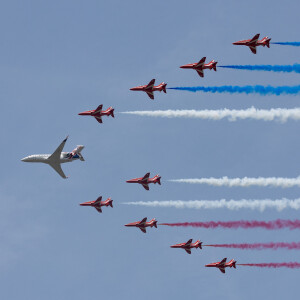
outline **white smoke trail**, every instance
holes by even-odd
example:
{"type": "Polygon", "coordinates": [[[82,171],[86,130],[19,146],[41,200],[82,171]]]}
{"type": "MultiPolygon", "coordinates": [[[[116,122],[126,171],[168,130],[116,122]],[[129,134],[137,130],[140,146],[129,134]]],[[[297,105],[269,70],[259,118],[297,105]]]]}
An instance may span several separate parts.
{"type": "Polygon", "coordinates": [[[216,186],[240,187],[258,186],[262,186],[264,187],[269,186],[287,188],[296,186],[300,187],[300,177],[293,178],[273,177],[269,177],[263,178],[265,177],[251,178],[247,177],[241,178],[229,178],[227,176],[219,178],[212,178],[214,177],[208,178],[180,179],[168,180],[174,182],[184,183],[197,184],[204,184],[216,186]]]}
{"type": "Polygon", "coordinates": [[[223,199],[219,200],[194,200],[184,201],[180,200],[158,201],[148,201],[128,202],[124,204],[131,205],[141,206],[156,207],[172,207],[176,208],[207,209],[212,209],[225,208],[231,210],[247,209],[258,210],[263,211],[268,208],[276,209],[279,211],[281,211],[288,208],[296,210],[300,210],[300,199],[291,200],[283,198],[285,199],[275,200],[268,199],[258,200],[244,200],[246,199],[239,200],[227,200],[223,199]]]}
{"type": "Polygon", "coordinates": [[[231,110],[227,109],[213,110],[166,110],[144,111],[136,111],[120,112],[124,114],[129,114],[143,116],[155,117],[178,118],[194,118],[214,120],[220,120],[226,118],[230,121],[235,121],[238,119],[251,119],[269,121],[276,121],[285,122],[289,119],[297,121],[300,120],[300,108],[287,109],[283,108],[278,108],[267,110],[261,109],[257,109],[253,107],[243,110],[231,110]]]}

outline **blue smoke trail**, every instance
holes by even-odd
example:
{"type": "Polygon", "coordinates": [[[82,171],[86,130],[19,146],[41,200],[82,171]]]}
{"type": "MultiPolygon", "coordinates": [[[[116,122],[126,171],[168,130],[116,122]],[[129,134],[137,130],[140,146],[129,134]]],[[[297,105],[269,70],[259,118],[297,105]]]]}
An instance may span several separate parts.
{"type": "Polygon", "coordinates": [[[222,93],[245,93],[247,94],[254,93],[262,95],[279,95],[286,94],[295,95],[299,93],[300,93],[300,85],[294,86],[280,86],[276,87],[268,86],[254,85],[256,86],[219,86],[205,87],[201,86],[191,87],[172,87],[168,89],[181,90],[183,90],[192,92],[203,91],[201,92],[222,93]]]}
{"type": "Polygon", "coordinates": [[[233,65],[219,66],[219,68],[227,68],[236,69],[247,70],[256,71],[254,70],[263,71],[284,72],[291,72],[300,73],[300,64],[295,64],[291,65],[233,65]]]}
{"type": "Polygon", "coordinates": [[[300,46],[300,42],[271,42],[271,44],[286,45],[290,46],[294,46],[298,47],[300,46]]]}

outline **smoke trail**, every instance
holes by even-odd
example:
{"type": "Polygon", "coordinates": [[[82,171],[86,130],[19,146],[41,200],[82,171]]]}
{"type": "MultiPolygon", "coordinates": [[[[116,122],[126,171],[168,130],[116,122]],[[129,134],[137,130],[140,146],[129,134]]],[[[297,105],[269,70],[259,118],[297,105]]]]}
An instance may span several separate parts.
{"type": "Polygon", "coordinates": [[[300,108],[289,109],[281,108],[267,110],[261,109],[257,109],[253,107],[245,110],[231,110],[227,109],[213,110],[167,110],[145,111],[135,111],[121,112],[124,114],[129,114],[134,115],[154,117],[177,118],[194,118],[210,120],[220,120],[226,118],[230,121],[235,121],[238,119],[251,119],[267,121],[276,121],[285,122],[289,119],[297,121],[300,120],[300,108]]]}
{"type": "Polygon", "coordinates": [[[158,207],[171,207],[180,208],[203,209],[211,209],[226,208],[230,210],[249,209],[256,209],[261,211],[261,212],[268,208],[272,208],[281,211],[288,208],[298,210],[300,209],[300,199],[291,200],[287,199],[273,200],[269,199],[259,200],[244,200],[246,199],[238,200],[228,200],[223,199],[219,200],[194,200],[184,201],[180,200],[160,201],[148,201],[128,202],[123,204],[139,206],[158,207]]]}
{"type": "Polygon", "coordinates": [[[257,267],[266,268],[279,268],[283,267],[295,269],[296,268],[300,268],[300,263],[296,262],[289,262],[285,263],[285,262],[283,263],[258,263],[242,264],[238,264],[236,265],[245,266],[257,267]]]}
{"type": "Polygon", "coordinates": [[[183,90],[193,92],[201,91],[207,93],[207,92],[216,93],[245,93],[247,94],[254,93],[262,95],[278,95],[287,94],[294,95],[299,93],[300,91],[300,85],[294,86],[276,86],[278,87],[268,86],[257,85],[253,86],[219,86],[205,87],[201,86],[191,87],[172,87],[168,89],[181,90],[183,90]]]}
{"type": "Polygon", "coordinates": [[[300,42],[271,42],[271,44],[283,45],[294,46],[298,47],[300,46],[300,42]]]}
{"type": "Polygon", "coordinates": [[[244,249],[242,250],[253,249],[258,250],[271,249],[275,250],[279,249],[298,250],[300,249],[300,242],[295,243],[295,242],[288,243],[282,242],[277,242],[275,243],[272,242],[268,243],[255,243],[249,244],[251,243],[231,244],[222,244],[202,245],[203,246],[214,247],[227,248],[244,249]]]}
{"type": "Polygon", "coordinates": [[[180,179],[168,180],[174,182],[184,183],[197,184],[205,184],[215,186],[241,187],[260,186],[265,187],[269,186],[276,187],[288,188],[297,186],[300,187],[300,177],[293,178],[273,177],[263,177],[253,178],[249,177],[239,178],[229,178],[226,176],[220,178],[216,178],[210,177],[211,178],[187,179],[180,179]]]}
{"type": "Polygon", "coordinates": [[[255,70],[260,71],[264,71],[283,72],[291,72],[300,73],[300,64],[296,64],[292,65],[234,65],[218,66],[222,68],[227,68],[244,70],[248,70],[255,71],[255,70]]]}
{"type": "Polygon", "coordinates": [[[234,229],[241,228],[245,229],[256,228],[261,228],[269,230],[284,229],[289,229],[291,230],[296,229],[300,229],[300,220],[281,220],[279,219],[274,221],[246,221],[242,220],[238,221],[220,221],[214,222],[216,221],[202,222],[194,222],[172,223],[163,223],[158,225],[161,225],[183,227],[194,227],[210,229],[221,228],[227,228],[234,229]]]}

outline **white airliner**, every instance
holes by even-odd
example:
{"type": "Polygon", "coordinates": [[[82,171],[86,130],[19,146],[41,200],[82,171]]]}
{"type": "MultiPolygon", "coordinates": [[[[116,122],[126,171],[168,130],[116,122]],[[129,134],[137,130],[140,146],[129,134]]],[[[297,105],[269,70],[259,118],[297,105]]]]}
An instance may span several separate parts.
{"type": "Polygon", "coordinates": [[[54,154],[41,154],[31,155],[21,159],[21,161],[26,162],[45,163],[49,165],[63,178],[67,178],[62,169],[60,164],[63,163],[72,162],[72,161],[80,159],[81,161],[85,161],[81,153],[82,149],[83,151],[84,146],[80,145],[79,145],[71,152],[62,152],[63,148],[68,138],[67,136],[63,141],[53,153],[54,154]]]}

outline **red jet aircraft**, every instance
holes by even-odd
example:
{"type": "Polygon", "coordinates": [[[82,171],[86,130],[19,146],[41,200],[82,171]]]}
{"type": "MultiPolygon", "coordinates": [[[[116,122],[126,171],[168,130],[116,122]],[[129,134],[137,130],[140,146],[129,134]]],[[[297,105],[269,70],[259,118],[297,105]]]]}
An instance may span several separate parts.
{"type": "Polygon", "coordinates": [[[155,82],[155,79],[153,79],[146,85],[140,86],[131,88],[130,90],[135,91],[142,91],[146,92],[149,97],[153,100],[154,99],[154,95],[153,92],[156,91],[164,91],[162,92],[166,93],[166,88],[167,84],[163,82],[157,86],[154,86],[155,82]]]}
{"type": "Polygon", "coordinates": [[[169,247],[174,248],[181,248],[185,250],[188,254],[191,254],[191,250],[192,248],[196,248],[197,250],[197,248],[202,249],[202,242],[199,241],[201,240],[198,240],[194,243],[192,243],[192,239],[189,240],[185,243],[176,244],[169,247]]]}
{"type": "Polygon", "coordinates": [[[131,179],[126,181],[128,183],[137,183],[142,184],[143,187],[147,190],[149,190],[149,188],[148,184],[152,183],[156,184],[157,182],[160,186],[161,184],[160,179],[162,178],[158,174],[153,177],[154,178],[149,178],[150,174],[151,173],[146,173],[144,177],[131,179]]]}
{"type": "Polygon", "coordinates": [[[251,39],[238,41],[233,43],[235,45],[244,45],[249,47],[252,52],[252,53],[256,54],[256,48],[257,46],[261,46],[265,47],[266,45],[269,49],[270,47],[270,42],[271,38],[265,37],[261,40],[258,40],[260,35],[261,34],[257,34],[251,39]]]}
{"type": "Polygon", "coordinates": [[[102,211],[101,207],[104,206],[109,206],[113,207],[113,203],[112,205],[113,200],[110,198],[104,201],[102,201],[102,196],[100,196],[97,200],[93,201],[86,202],[79,204],[82,206],[89,206],[93,207],[100,213],[102,213],[102,211]]]}
{"type": "Polygon", "coordinates": [[[140,221],[131,223],[125,225],[123,226],[132,227],[137,227],[144,233],[146,233],[146,227],[153,227],[157,228],[157,220],[155,218],[148,222],[147,221],[147,217],[146,217],[140,221]]]}
{"type": "Polygon", "coordinates": [[[206,69],[214,69],[214,71],[217,71],[216,66],[217,62],[213,60],[207,64],[205,64],[206,57],[203,57],[198,63],[194,63],[188,64],[181,66],[180,67],[180,68],[187,69],[192,69],[196,70],[200,77],[204,77],[204,73],[203,70],[206,69]]]}
{"type": "Polygon", "coordinates": [[[224,258],[221,262],[217,262],[205,265],[205,267],[214,267],[219,268],[219,270],[223,273],[225,273],[225,268],[227,267],[231,267],[229,268],[233,267],[236,268],[236,261],[234,259],[230,260],[227,264],[226,262],[227,258],[224,258]]]}
{"type": "Polygon", "coordinates": [[[77,115],[86,115],[95,117],[96,120],[100,123],[102,123],[102,116],[104,115],[109,116],[111,115],[114,119],[114,109],[111,107],[110,107],[106,110],[103,111],[102,109],[103,105],[101,103],[95,110],[91,110],[80,113],[77,115]]]}

